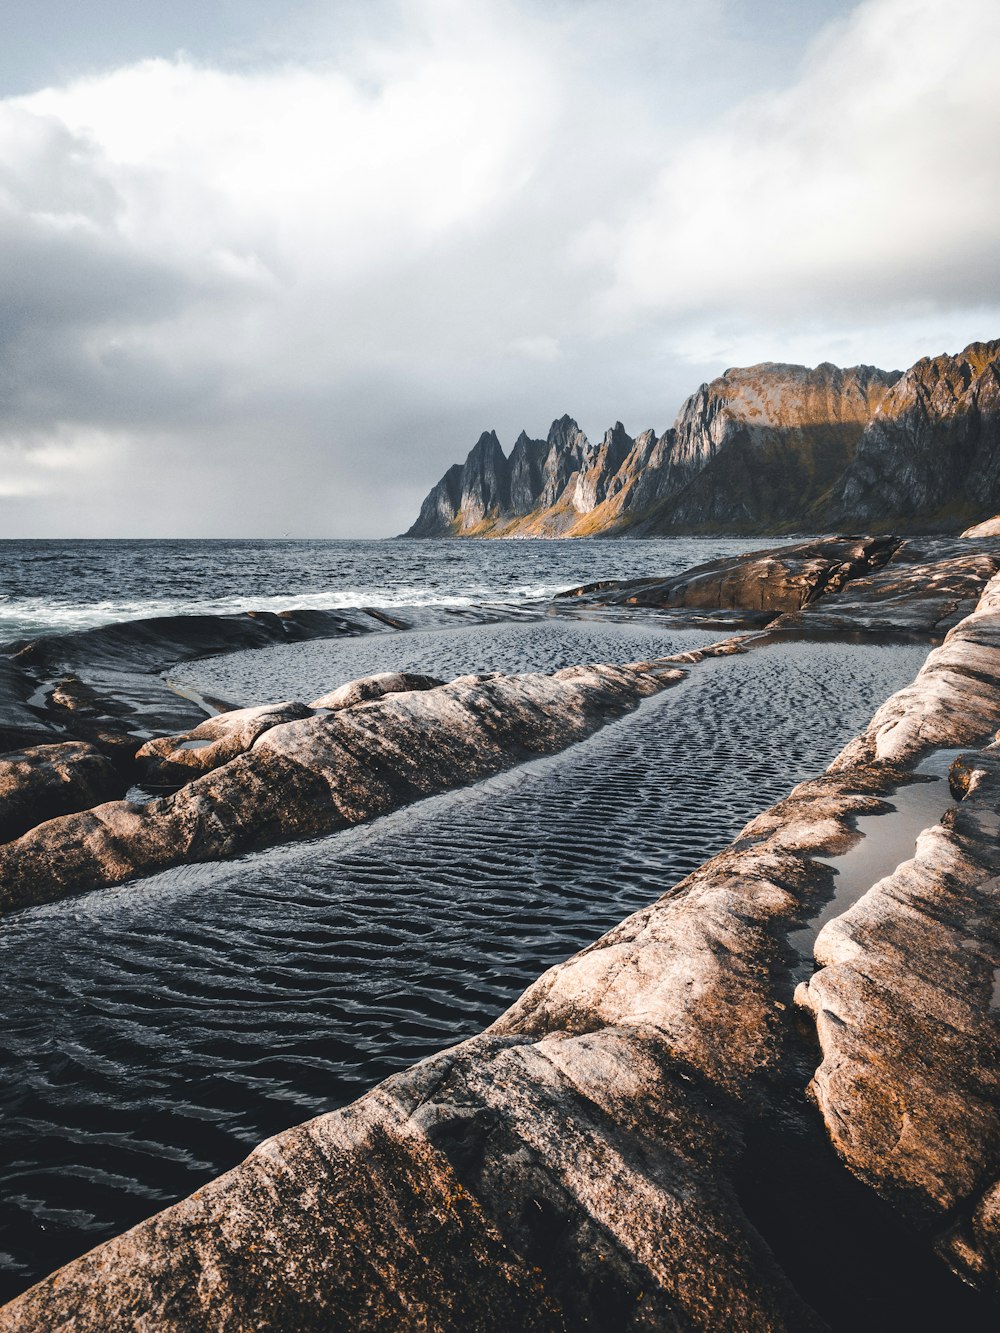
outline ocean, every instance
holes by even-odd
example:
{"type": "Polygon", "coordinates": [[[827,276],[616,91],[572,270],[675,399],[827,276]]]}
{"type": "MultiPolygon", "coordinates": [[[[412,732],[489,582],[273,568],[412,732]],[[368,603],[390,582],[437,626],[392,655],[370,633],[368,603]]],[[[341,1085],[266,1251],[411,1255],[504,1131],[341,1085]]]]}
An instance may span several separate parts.
{"type": "Polygon", "coordinates": [[[74,540],[0,541],[0,642],[51,632],[62,632],[125,620],[175,614],[225,614],[248,610],[329,609],[371,605],[387,608],[458,607],[497,603],[519,605],[551,597],[555,592],[599,578],[631,578],[678,572],[701,562],[769,543],[743,538],[680,538],[648,541],[330,540],[74,540]]]}

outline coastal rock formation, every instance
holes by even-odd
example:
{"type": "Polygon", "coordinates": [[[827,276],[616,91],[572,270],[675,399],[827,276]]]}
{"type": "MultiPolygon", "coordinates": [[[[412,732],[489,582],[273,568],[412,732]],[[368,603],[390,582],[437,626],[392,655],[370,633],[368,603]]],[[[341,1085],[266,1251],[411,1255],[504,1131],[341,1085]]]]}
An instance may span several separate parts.
{"type": "Polygon", "coordinates": [[[0,756],[0,842],[16,838],[38,823],[66,814],[83,810],[119,795],[123,789],[121,779],[111,762],[93,746],[76,741],[27,748],[0,756]]]}
{"type": "Polygon", "coordinates": [[[850,465],[835,486],[826,512],[834,524],[847,522],[869,525],[879,521],[897,527],[907,520],[920,519],[933,530],[956,530],[971,518],[1000,505],[1000,341],[972,344],[958,355],[921,359],[896,382],[864,432],[850,465]]]}
{"type": "Polygon", "coordinates": [[[862,366],[842,369],[828,363],[813,368],[771,363],[727,371],[684,402],[672,428],[659,437],[651,430],[632,440],[619,422],[595,448],[568,416],[554,422],[544,450],[522,433],[508,462],[494,433],[481,438],[464,465],[454,465],[428,496],[408,536],[580,536],[601,533],[646,536],[705,531],[753,533],[893,528],[898,531],[955,532],[986,509],[1000,506],[1000,341],[973,344],[957,355],[925,358],[905,373],[862,366]],[[483,478],[484,453],[488,453],[488,481],[483,478]]]}
{"type": "Polygon", "coordinates": [[[868,762],[912,764],[931,748],[981,744],[1000,723],[1000,578],[995,575],[986,586],[975,610],[948,633],[940,647],[930,653],[912,685],[894,694],[877,710],[864,733],[848,745],[831,765],[833,771],[868,762]]]}
{"type": "MultiPolygon", "coordinates": [[[[936,1237],[937,1249],[973,1285],[1000,1290],[1000,1013],[997,1006],[997,978],[1000,974],[1000,748],[994,743],[957,764],[952,789],[961,802],[918,838],[915,855],[819,932],[814,951],[821,968],[797,993],[798,1002],[815,1016],[823,1057],[811,1085],[835,1147],[852,1171],[936,1237]]],[[[977,612],[953,631],[910,686],[880,709],[866,735],[848,747],[833,768],[849,772],[862,755],[908,763],[930,746],[968,743],[1000,726],[1000,581],[992,582],[977,612]]]]}
{"type": "Polygon", "coordinates": [[[837,593],[847,582],[885,564],[900,545],[899,538],[829,538],[717,560],[668,578],[601,582],[566,591],[558,597],[597,606],[623,605],[664,609],[714,609],[760,613],[756,623],[768,623],[777,613],[801,609],[822,597],[837,593]]]}
{"type": "Polygon", "coordinates": [[[294,704],[241,711],[147,748],[144,760],[167,781],[200,772],[177,793],[144,803],[115,801],[44,823],[0,849],[0,911],[50,900],[97,885],[114,883],[180,863],[228,857],[258,846],[347,827],[433,793],[472,782],[536,755],[556,752],[638,705],[641,699],[677,681],[684,673],[665,662],[630,668],[605,665],[568,668],[553,674],[467,676],[442,686],[387,692],[383,681],[370,701],[316,712],[294,704]]]}
{"type": "MultiPolygon", "coordinates": [[[[917,757],[936,741],[953,742],[1000,713],[1000,663],[980,649],[1000,650],[1000,579],[993,578],[972,621],[961,624],[910,689],[896,696],[894,727],[910,739],[899,749],[878,750],[885,722],[874,725],[822,775],[749,823],[731,846],[590,947],[544,974],[487,1032],[391,1078],[354,1104],[266,1141],[238,1168],[39,1284],[0,1312],[2,1333],[34,1333],[63,1326],[77,1330],[290,1328],[675,1329],[807,1330],[824,1326],[750,1216],[736,1181],[754,1118],[789,1115],[788,1071],[798,1070],[788,940],[830,895],[834,872],[822,860],[858,841],[855,817],[883,809],[917,757]]],[[[920,843],[918,856],[825,928],[819,952],[825,965],[803,992],[824,1046],[814,1086],[836,1149],[871,1186],[904,1209],[950,1264],[982,1288],[997,1274],[996,1026],[985,1002],[998,956],[995,749],[968,760],[955,779],[966,800],[920,843]]],[[[324,719],[324,726],[447,697],[449,718],[473,683],[392,696],[324,719]]],[[[645,673],[580,667],[558,677],[617,700],[644,688],[645,673]]],[[[316,742],[313,720],[279,725],[255,742],[251,755],[277,734],[288,757],[316,742]]],[[[506,694],[480,703],[493,728],[512,705],[509,681],[494,677],[506,694]]],[[[819,1193],[796,1224],[815,1228],[827,1204],[819,1193]]]]}
{"type": "Polygon", "coordinates": [[[797,612],[790,612],[771,623],[774,629],[803,630],[812,634],[840,634],[858,629],[895,635],[941,636],[973,612],[987,583],[1000,568],[1000,541],[980,541],[972,551],[961,539],[911,538],[898,544],[887,561],[845,583],[834,596],[812,601],[797,612]]]}
{"type": "Polygon", "coordinates": [[[830,526],[813,517],[814,510],[848,464],[864,430],[899,374],[865,366],[844,369],[825,363],[815,368],[775,364],[730,370],[692,396],[680,410],[665,457],[662,475],[653,487],[642,489],[627,510],[635,536],[693,529],[753,531],[791,529],[821,530],[830,526]]]}
{"type": "Polygon", "coordinates": [[[134,758],[144,786],[179,786],[226,763],[249,749],[259,737],[274,726],[312,716],[312,709],[295,701],[228,711],[210,718],[182,735],[157,738],[140,747],[134,758]]]}
{"type": "Polygon", "coordinates": [[[444,683],[436,678],[405,672],[385,672],[351,681],[308,705],[292,701],[228,711],[210,718],[182,735],[156,738],[137,750],[136,763],[144,786],[179,786],[202,774],[221,767],[237,756],[247,752],[263,734],[284,723],[310,718],[317,712],[334,712],[379,699],[387,695],[434,688],[444,683]]]}
{"type": "Polygon", "coordinates": [[[293,610],[277,614],[252,612],[236,615],[170,616],[124,622],[7,645],[0,651],[0,744],[6,751],[37,744],[75,739],[92,743],[116,763],[124,775],[133,776],[132,757],[145,742],[165,732],[194,727],[206,718],[204,702],[186,698],[167,683],[161,675],[177,664],[202,657],[283,643],[372,632],[399,624],[376,610],[349,611],[293,610]]]}
{"type": "Polygon", "coordinates": [[[961,535],[964,538],[1000,537],[1000,516],[994,516],[963,531],[961,535]]]}
{"type": "Polygon", "coordinates": [[[974,610],[987,583],[1000,569],[1000,541],[986,540],[973,546],[958,539],[883,537],[827,538],[719,559],[667,579],[607,580],[568,590],[557,597],[569,606],[656,608],[671,612],[677,624],[715,622],[824,636],[860,632],[909,637],[941,636],[974,610]]]}
{"type": "Polygon", "coordinates": [[[335,711],[382,698],[387,695],[435,688],[445,683],[435,677],[417,673],[399,671],[378,673],[353,680],[311,702],[310,709],[335,711]]]}
{"type": "Polygon", "coordinates": [[[1000,796],[993,759],[974,794],[918,839],[915,857],[872,888],[861,901],[821,930],[814,947],[821,970],[798,992],[798,1000],[815,1016],[824,1058],[811,1084],[835,1147],[853,1171],[921,1225],[936,1232],[938,1246],[952,1266],[979,1286],[1000,1286],[1000,1082],[1000,1028],[994,1000],[1000,957],[1000,906],[997,889],[1000,866],[996,834],[1000,796]]]}

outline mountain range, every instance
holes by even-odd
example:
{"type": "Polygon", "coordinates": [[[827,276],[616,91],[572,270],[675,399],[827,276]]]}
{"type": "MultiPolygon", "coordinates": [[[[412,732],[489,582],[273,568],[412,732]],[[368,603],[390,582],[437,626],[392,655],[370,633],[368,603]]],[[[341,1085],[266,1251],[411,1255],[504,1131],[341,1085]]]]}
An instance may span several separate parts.
{"type": "Polygon", "coordinates": [[[814,368],[775,363],[728,370],[686,399],[672,427],[660,436],[651,428],[632,438],[619,421],[594,446],[569,415],[555,420],[544,440],[521,433],[508,457],[494,431],[484,432],[463,462],[454,464],[428,494],[407,537],[496,537],[818,532],[849,529],[951,532],[1000,511],[1000,340],[972,344],[959,354],[923,358],[905,372],[822,364],[814,368]]]}

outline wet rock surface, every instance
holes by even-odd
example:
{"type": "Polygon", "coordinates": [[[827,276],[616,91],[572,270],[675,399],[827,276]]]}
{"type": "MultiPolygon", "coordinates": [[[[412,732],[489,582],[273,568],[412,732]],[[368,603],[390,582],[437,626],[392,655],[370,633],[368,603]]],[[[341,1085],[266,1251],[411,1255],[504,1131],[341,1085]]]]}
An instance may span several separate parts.
{"type": "Polygon", "coordinates": [[[897,538],[829,538],[726,558],[666,579],[619,583],[607,581],[567,591],[560,596],[602,606],[626,606],[747,612],[747,624],[768,625],[778,612],[795,611],[822,597],[838,593],[848,581],[886,563],[900,544],[897,538]]]}
{"type": "Polygon", "coordinates": [[[845,583],[833,597],[824,598],[771,622],[774,629],[800,630],[812,634],[836,634],[862,632],[896,635],[941,636],[976,609],[984,586],[1000,568],[1000,541],[984,541],[972,552],[961,539],[933,538],[909,538],[902,542],[882,566],[845,583]]]}
{"type": "MultiPolygon", "coordinates": [[[[815,1016],[823,1057],[811,1085],[833,1142],[849,1168],[935,1237],[941,1255],[972,1284],[996,1291],[1000,1278],[1000,1050],[997,978],[1000,973],[1000,789],[997,745],[993,744],[959,760],[953,768],[952,791],[961,800],[918,838],[915,854],[820,932],[814,951],[821,969],[797,991],[797,1001],[815,1016]]],[[[880,762],[909,762],[932,745],[969,743],[1000,725],[1000,580],[993,579],[976,612],[952,631],[909,687],[886,702],[866,735],[848,747],[834,766],[840,772],[866,753],[880,762]]]]}
{"type": "Polygon", "coordinates": [[[603,581],[559,594],[565,604],[604,607],[655,607],[673,612],[679,624],[700,623],[717,606],[729,612],[729,623],[811,635],[882,634],[896,637],[941,636],[974,610],[985,585],[1000,568],[1000,541],[986,539],[976,543],[946,538],[859,537],[829,538],[726,558],[664,580],[603,581]]]}
{"type": "Polygon", "coordinates": [[[73,738],[93,743],[128,772],[133,755],[144,742],[169,731],[180,731],[203,722],[207,710],[202,701],[185,698],[166,683],[161,674],[179,663],[211,655],[325,637],[366,633],[385,628],[384,619],[374,613],[303,610],[278,614],[249,612],[241,615],[169,616],[132,621],[6,645],[0,652],[0,743],[7,748],[73,738]]]}
{"type": "Polygon", "coordinates": [[[78,742],[67,742],[59,744],[42,745],[0,755],[0,842],[16,838],[41,821],[92,807],[121,793],[123,784],[120,776],[106,757],[93,746],[78,742]]]}
{"type": "Polygon", "coordinates": [[[568,668],[550,675],[466,677],[436,688],[386,693],[367,702],[287,720],[303,706],[283,705],[273,710],[245,710],[232,721],[214,719],[145,755],[160,778],[209,767],[174,794],[142,804],[119,800],[42,824],[0,850],[0,905],[4,910],[54,899],[97,885],[115,883],[179,863],[231,856],[252,848],[356,824],[434,792],[473,782],[533,755],[559,751],[683,676],[675,665],[645,663],[634,669],[603,665],[568,668]]]}
{"type": "MultiPolygon", "coordinates": [[[[891,698],[826,771],[747,824],[732,845],[581,953],[549,970],[486,1032],[389,1080],[351,1106],[278,1135],[227,1176],[64,1269],[0,1311],[1,1329],[366,1327],[814,1329],[825,1322],[762,1235],[741,1186],[755,1127],[785,1111],[804,1056],[791,1002],[792,935],[831,894],[832,870],[821,860],[857,841],[856,818],[878,812],[930,747],[981,742],[1000,722],[1000,584],[991,555],[976,551],[928,579],[919,625],[938,631],[987,583],[975,611],[952,628],[911,686],[891,698]]],[[[997,1019],[989,1004],[1000,959],[997,751],[984,749],[955,768],[959,805],[919,840],[917,855],[823,928],[816,945],[821,969],[796,994],[815,1019],[823,1056],[811,1085],[835,1150],[848,1168],[906,1219],[964,1279],[985,1291],[996,1285],[1000,1240],[997,1019]]],[[[224,761],[174,795],[141,807],[122,801],[48,823],[0,850],[0,883],[10,905],[135,873],[349,823],[508,765],[516,754],[553,752],[680,677],[667,658],[620,667],[574,667],[546,676],[480,676],[401,689],[384,676],[354,683],[299,719],[253,710],[175,736],[150,758],[177,765],[183,745],[224,761]]],[[[916,548],[896,590],[870,591],[900,549],[896,540],[859,539],[764,553],[735,569],[706,568],[654,595],[739,601],[763,583],[796,614],[871,574],[864,605],[920,598],[916,548]]],[[[675,661],[753,647],[753,640],[673,655],[675,661]]]]}

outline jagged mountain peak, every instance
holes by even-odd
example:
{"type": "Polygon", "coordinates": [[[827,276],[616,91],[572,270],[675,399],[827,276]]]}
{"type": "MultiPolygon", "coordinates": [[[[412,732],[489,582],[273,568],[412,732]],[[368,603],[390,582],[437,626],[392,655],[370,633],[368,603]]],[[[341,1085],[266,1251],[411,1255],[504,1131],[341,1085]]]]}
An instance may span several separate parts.
{"type": "Polygon", "coordinates": [[[467,461],[486,455],[493,455],[498,452],[505,457],[501,444],[495,430],[490,430],[482,433],[467,457],[467,461]]]}
{"type": "Polygon", "coordinates": [[[1000,509],[1000,340],[972,343],[959,354],[923,358],[904,373],[864,364],[843,368],[827,361],[813,367],[777,362],[730,368],[700,388],[682,405],[672,428],[659,437],[649,430],[632,439],[619,420],[592,446],[569,413],[554,420],[544,441],[521,432],[507,460],[494,431],[484,433],[463,466],[452,467],[426,499],[411,535],[460,535],[467,533],[558,535],[627,531],[636,535],[691,531],[758,533],[833,529],[847,525],[916,525],[915,531],[955,531],[1000,509]]]}

